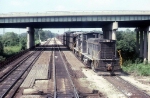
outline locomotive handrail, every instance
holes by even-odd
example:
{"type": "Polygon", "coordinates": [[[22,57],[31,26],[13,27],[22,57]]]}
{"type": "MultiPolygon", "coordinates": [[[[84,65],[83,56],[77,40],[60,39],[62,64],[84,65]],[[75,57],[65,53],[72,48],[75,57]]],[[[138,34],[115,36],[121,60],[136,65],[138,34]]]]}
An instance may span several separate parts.
{"type": "Polygon", "coordinates": [[[122,67],[122,61],[121,50],[118,50],[119,55],[120,59],[120,62],[119,62],[121,69],[122,67]]]}

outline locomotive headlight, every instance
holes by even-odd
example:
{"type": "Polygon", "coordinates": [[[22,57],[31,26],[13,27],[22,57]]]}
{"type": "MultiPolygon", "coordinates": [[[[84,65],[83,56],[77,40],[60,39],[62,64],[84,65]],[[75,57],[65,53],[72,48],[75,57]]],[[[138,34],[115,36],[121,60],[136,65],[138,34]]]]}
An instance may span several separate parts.
{"type": "Polygon", "coordinates": [[[112,69],[112,65],[110,64],[106,64],[107,71],[111,71],[112,69]]]}

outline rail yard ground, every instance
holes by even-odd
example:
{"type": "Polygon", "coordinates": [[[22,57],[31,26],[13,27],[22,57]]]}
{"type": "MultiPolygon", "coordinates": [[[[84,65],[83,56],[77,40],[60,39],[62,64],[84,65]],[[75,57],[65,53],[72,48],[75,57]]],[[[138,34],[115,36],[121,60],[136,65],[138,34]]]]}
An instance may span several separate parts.
{"type": "MultiPolygon", "coordinates": [[[[127,98],[111,84],[102,77],[104,76],[99,76],[94,72],[90,69],[82,67],[85,66],[79,61],[78,60],[74,55],[75,54],[71,54],[73,53],[69,51],[64,51],[64,53],[70,64],[72,64],[72,68],[75,69],[75,68],[73,67],[78,66],[83,73],[86,77],[84,80],[89,82],[88,88],[89,87],[95,86],[94,88],[100,91],[104,95],[108,97],[109,98],[127,98]]],[[[150,77],[145,77],[147,76],[137,77],[128,75],[126,76],[119,76],[122,78],[132,84],[138,88],[139,88],[143,91],[149,94],[150,94],[150,77]]],[[[84,82],[83,83],[84,85],[84,82]]]]}
{"type": "MultiPolygon", "coordinates": [[[[64,46],[62,44],[59,40],[56,39],[56,43],[61,46],[60,47],[62,55],[65,61],[71,77],[76,88],[81,98],[83,97],[86,98],[127,98],[127,96],[120,91],[115,86],[105,79],[105,76],[101,75],[98,73],[93,72],[90,68],[86,68],[82,62],[77,59],[73,53],[64,46]]],[[[53,71],[54,67],[52,65],[52,53],[53,55],[52,49],[52,45],[54,45],[54,39],[51,39],[48,45],[46,46],[45,47],[43,51],[37,60],[33,65],[31,69],[27,72],[28,74],[16,93],[14,97],[17,98],[44,98],[48,97],[49,98],[53,98],[54,86],[53,71]]],[[[142,91],[150,95],[150,77],[148,76],[141,76],[125,75],[123,74],[118,77],[120,77],[133,85],[138,88],[142,91]]],[[[68,84],[66,87],[67,80],[66,78],[62,78],[59,80],[61,84],[58,84],[63,88],[58,91],[63,91],[68,88],[68,84]]],[[[132,95],[131,93],[127,93],[128,97],[132,95]]],[[[55,60],[56,59],[58,57],[54,56],[55,60]]],[[[67,92],[65,91],[67,95],[68,91],[67,92]]],[[[0,87],[2,86],[0,83],[0,87]]]]}

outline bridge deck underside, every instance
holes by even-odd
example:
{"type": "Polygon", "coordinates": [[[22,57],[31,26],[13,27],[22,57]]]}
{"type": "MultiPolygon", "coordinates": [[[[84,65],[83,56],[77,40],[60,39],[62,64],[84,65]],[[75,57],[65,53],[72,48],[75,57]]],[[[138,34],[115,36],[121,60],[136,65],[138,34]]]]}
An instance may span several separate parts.
{"type": "MultiPolygon", "coordinates": [[[[86,22],[87,21],[83,22],[30,22],[14,23],[0,23],[0,28],[24,28],[28,27],[41,28],[100,28],[111,23],[112,23],[112,21],[108,21],[104,22],[105,21],[100,22],[102,21],[86,22]]],[[[150,20],[146,20],[141,21],[117,21],[120,28],[121,27],[137,27],[146,26],[150,25],[150,20]]]]}

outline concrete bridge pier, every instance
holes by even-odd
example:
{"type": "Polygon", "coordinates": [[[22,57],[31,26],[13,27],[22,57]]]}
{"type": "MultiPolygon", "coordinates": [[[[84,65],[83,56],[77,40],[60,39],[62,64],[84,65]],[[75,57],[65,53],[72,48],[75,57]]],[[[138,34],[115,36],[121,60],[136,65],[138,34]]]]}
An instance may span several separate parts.
{"type": "Polygon", "coordinates": [[[118,28],[118,22],[114,22],[112,23],[107,25],[103,27],[102,28],[103,33],[104,37],[104,39],[109,39],[116,40],[116,31],[118,28]]]}
{"type": "MultiPolygon", "coordinates": [[[[116,40],[116,31],[118,29],[118,22],[112,22],[112,23],[105,26],[102,28],[103,34],[104,35],[104,39],[112,39],[112,40],[116,40]]],[[[116,51],[115,51],[115,54],[114,54],[116,58],[116,51]]],[[[115,50],[116,50],[116,49],[115,50]]]]}
{"type": "Polygon", "coordinates": [[[112,31],[112,40],[116,40],[116,29],[115,29],[113,30],[112,31]]]}
{"type": "Polygon", "coordinates": [[[34,45],[35,47],[34,36],[34,28],[30,27],[26,27],[27,31],[27,49],[32,48],[34,45]]]}
{"type": "Polygon", "coordinates": [[[106,39],[110,39],[110,35],[111,31],[107,30],[104,30],[103,33],[103,38],[106,39]]]}
{"type": "Polygon", "coordinates": [[[136,27],[135,31],[136,33],[136,53],[139,54],[139,31],[136,27]]]}
{"type": "MultiPolygon", "coordinates": [[[[146,27],[139,27],[138,29],[140,32],[140,57],[143,58],[144,62],[145,65],[147,63],[147,59],[150,64],[150,37],[149,32],[150,34],[149,26],[146,27]],[[144,36],[144,40],[143,38],[144,36]]],[[[138,36],[137,39],[138,41],[138,36]]]]}
{"type": "Polygon", "coordinates": [[[148,36],[148,63],[150,63],[150,29],[149,27],[148,36]]]}
{"type": "Polygon", "coordinates": [[[148,30],[144,31],[144,64],[148,63],[147,62],[147,51],[148,53],[147,48],[148,48],[147,45],[147,31],[148,30]]]}
{"type": "Polygon", "coordinates": [[[108,31],[109,33],[109,38],[107,39],[112,39],[112,31],[108,31]]]}
{"type": "Polygon", "coordinates": [[[140,57],[143,58],[143,30],[140,30],[140,57]]]}

